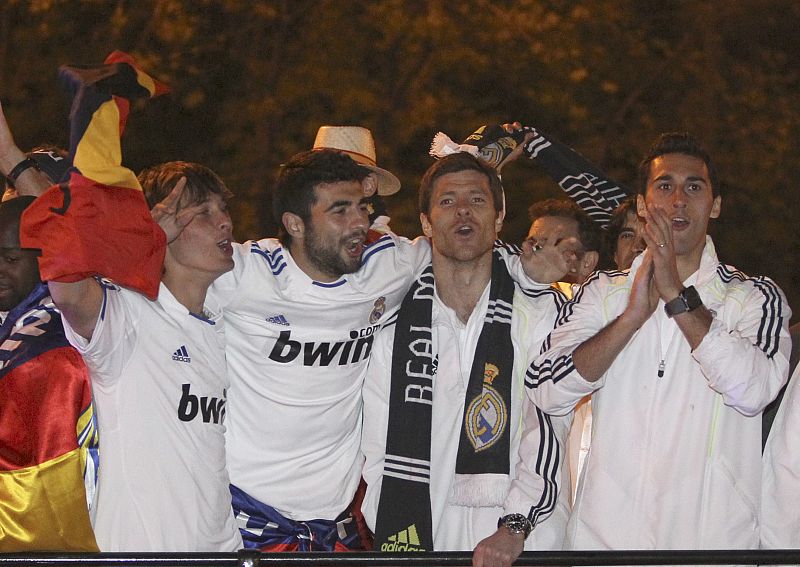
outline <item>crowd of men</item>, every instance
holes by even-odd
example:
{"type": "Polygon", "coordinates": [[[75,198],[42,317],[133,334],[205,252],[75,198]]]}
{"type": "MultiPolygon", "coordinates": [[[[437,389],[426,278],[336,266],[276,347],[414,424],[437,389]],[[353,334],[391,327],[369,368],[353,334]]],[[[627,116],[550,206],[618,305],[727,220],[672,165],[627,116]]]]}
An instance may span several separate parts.
{"type": "Polygon", "coordinates": [[[597,549],[729,549],[800,546],[800,514],[792,503],[800,489],[800,462],[791,439],[799,414],[795,379],[790,381],[762,455],[762,414],[788,381],[791,343],[788,327],[791,312],[782,292],[769,278],[749,276],[718,260],[707,226],[722,213],[721,184],[708,153],[688,134],[662,134],[641,163],[635,197],[629,195],[576,153],[534,129],[515,124],[480,129],[461,144],[455,144],[423,174],[418,195],[422,236],[412,240],[392,234],[381,198],[400,190],[398,178],[377,166],[371,133],[360,127],[323,127],[312,149],[287,158],[274,183],[273,211],[280,227],[277,237],[233,243],[228,187],[202,164],[171,161],[134,175],[121,164],[120,138],[131,99],[157,95],[163,88],[123,54],[114,54],[99,71],[64,68],[74,94],[69,153],[50,148],[23,154],[0,111],[0,169],[8,184],[0,212],[0,358],[0,550],[115,551],[341,551],[371,549],[387,552],[474,550],[474,565],[508,565],[524,550],[597,549]],[[507,205],[498,170],[524,155],[540,163],[571,197],[532,204],[530,233],[520,247],[498,241],[507,205]]]}

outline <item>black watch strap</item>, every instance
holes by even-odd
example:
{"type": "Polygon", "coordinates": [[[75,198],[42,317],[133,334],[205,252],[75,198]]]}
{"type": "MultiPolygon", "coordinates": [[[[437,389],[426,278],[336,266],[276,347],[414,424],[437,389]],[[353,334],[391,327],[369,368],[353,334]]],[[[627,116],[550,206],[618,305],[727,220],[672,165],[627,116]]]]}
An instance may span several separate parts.
{"type": "Polygon", "coordinates": [[[683,289],[676,298],[664,304],[664,309],[668,317],[672,318],[676,315],[694,310],[703,304],[699,295],[694,286],[690,286],[683,289]]]}
{"type": "Polygon", "coordinates": [[[38,163],[33,159],[29,157],[26,157],[10,170],[5,176],[9,185],[13,187],[20,175],[27,170],[31,168],[38,170],[40,169],[38,163]]]}

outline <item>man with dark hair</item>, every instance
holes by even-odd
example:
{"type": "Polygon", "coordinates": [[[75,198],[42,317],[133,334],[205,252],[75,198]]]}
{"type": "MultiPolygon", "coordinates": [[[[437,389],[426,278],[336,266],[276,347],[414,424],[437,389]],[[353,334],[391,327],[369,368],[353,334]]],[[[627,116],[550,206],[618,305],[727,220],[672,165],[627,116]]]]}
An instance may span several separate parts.
{"type": "MultiPolygon", "coordinates": [[[[314,187],[321,186],[325,189],[340,183],[356,182],[360,184],[370,173],[344,154],[329,150],[303,152],[294,157],[291,162],[281,168],[275,185],[273,199],[273,213],[279,224],[279,241],[288,248],[293,249],[293,239],[295,235],[302,240],[302,245],[293,251],[311,263],[322,262],[335,262],[334,266],[320,267],[330,274],[341,273],[351,273],[359,268],[361,249],[355,246],[355,238],[348,247],[356,251],[346,260],[332,248],[340,243],[327,242],[327,235],[318,233],[317,219],[312,217],[320,198],[332,192],[323,190],[315,192],[314,187]]],[[[367,209],[361,193],[353,203],[355,212],[367,209]]],[[[332,202],[336,207],[336,216],[340,216],[341,205],[333,198],[332,202]]]]}
{"type": "MultiPolygon", "coordinates": [[[[429,167],[421,182],[419,196],[421,225],[432,246],[432,261],[408,292],[397,317],[391,320],[376,342],[364,391],[364,477],[368,487],[364,505],[365,517],[375,532],[376,547],[382,551],[468,550],[476,548],[474,565],[508,564],[525,549],[560,549],[567,512],[566,498],[559,500],[558,492],[564,423],[555,425],[526,399],[523,388],[524,371],[550,331],[563,296],[546,284],[525,292],[514,283],[499,252],[492,247],[504,219],[502,190],[495,170],[469,153],[454,153],[429,167]],[[555,517],[533,530],[552,513],[555,517]]],[[[543,280],[557,279],[566,271],[565,242],[535,251],[543,280]]]]}
{"type": "Polygon", "coordinates": [[[281,167],[274,190],[274,215],[281,226],[280,239],[264,239],[234,246],[234,270],[212,285],[211,294],[225,307],[227,355],[230,378],[227,447],[233,504],[246,547],[272,551],[361,549],[361,543],[349,507],[360,480],[361,388],[373,341],[389,313],[398,306],[411,280],[430,252],[425,242],[412,243],[388,234],[368,247],[365,242],[369,224],[362,181],[370,172],[339,151],[319,149],[296,154],[281,167]]]}
{"type": "MultiPolygon", "coordinates": [[[[528,210],[531,223],[528,238],[536,242],[560,241],[565,238],[572,238],[578,243],[573,249],[574,253],[568,260],[568,270],[560,281],[553,283],[568,299],[572,298],[576,288],[585,281],[596,268],[600,259],[601,237],[599,225],[576,203],[567,199],[547,199],[533,203],[528,210]]],[[[591,400],[589,396],[578,403],[573,414],[567,441],[566,455],[563,461],[565,469],[569,470],[570,486],[569,494],[574,495],[582,466],[590,445],[592,416],[591,411],[591,400]]]]}
{"type": "MultiPolygon", "coordinates": [[[[570,260],[568,270],[562,281],[572,284],[582,284],[596,268],[600,258],[601,240],[599,227],[591,219],[588,214],[572,201],[564,199],[548,199],[532,204],[528,211],[531,222],[528,237],[538,242],[544,243],[551,239],[573,238],[581,245],[574,250],[575,254],[570,260]]],[[[571,298],[571,293],[566,294],[571,298]]]]}
{"type": "Polygon", "coordinates": [[[98,438],[88,371],[80,356],[65,339],[60,316],[49,296],[47,285],[40,281],[37,262],[38,250],[21,249],[19,238],[20,215],[35,198],[24,195],[0,204],[0,494],[0,552],[49,550],[96,551],[97,547],[89,519],[88,507],[94,495],[98,438]]]}
{"type": "Polygon", "coordinates": [[[633,262],[630,272],[599,272],[591,278],[562,312],[550,338],[549,349],[532,364],[527,383],[532,400],[543,410],[556,415],[567,414],[584,395],[593,394],[595,420],[592,444],[567,530],[566,549],[707,548],[753,548],[759,546],[758,505],[760,498],[761,413],[786,381],[790,344],[787,325],[791,312],[780,289],[766,277],[753,278],[719,262],[706,226],[721,213],[721,199],[713,167],[704,150],[687,134],[662,134],[642,164],[638,212],[645,222],[643,234],[648,249],[633,262]]]}
{"type": "Polygon", "coordinates": [[[182,199],[189,204],[203,203],[216,194],[224,202],[228,201],[234,196],[217,174],[207,167],[197,163],[178,161],[174,161],[147,168],[139,173],[138,179],[142,186],[146,202],[151,210],[156,209],[158,205],[168,199],[178,183],[182,178],[186,179],[182,194],[182,199]]]}
{"type": "Polygon", "coordinates": [[[616,208],[607,227],[606,240],[606,251],[618,270],[625,270],[629,269],[635,257],[645,250],[644,240],[641,234],[643,225],[639,220],[636,209],[636,197],[630,197],[616,208]]]}
{"type": "MultiPolygon", "coordinates": [[[[227,356],[230,378],[227,444],[233,504],[246,547],[267,550],[303,550],[326,551],[362,548],[349,507],[361,478],[361,390],[375,336],[396,311],[415,276],[430,259],[430,248],[425,237],[412,242],[388,233],[367,246],[368,215],[363,181],[370,172],[337,150],[319,149],[295,155],[282,167],[275,189],[275,215],[282,227],[282,240],[264,239],[234,246],[234,270],[214,283],[210,291],[225,308],[227,356]]],[[[515,281],[539,280],[540,267],[530,248],[521,255],[504,247],[499,248],[515,281]]]]}
{"type": "Polygon", "coordinates": [[[493,168],[481,160],[468,159],[470,155],[463,152],[454,154],[449,159],[436,161],[426,172],[421,181],[418,196],[418,202],[419,210],[423,213],[430,210],[432,197],[435,183],[439,178],[450,173],[458,173],[464,171],[475,171],[487,178],[494,208],[497,213],[504,210],[504,202],[503,189],[499,177],[493,168]]]}
{"type": "Polygon", "coordinates": [[[721,196],[721,186],[718,180],[716,168],[709,155],[706,151],[691,134],[684,132],[664,133],[653,145],[640,163],[637,172],[637,186],[638,194],[645,196],[652,171],[652,165],[655,160],[671,154],[691,157],[701,161],[705,164],[706,176],[714,199],[721,196]]]}

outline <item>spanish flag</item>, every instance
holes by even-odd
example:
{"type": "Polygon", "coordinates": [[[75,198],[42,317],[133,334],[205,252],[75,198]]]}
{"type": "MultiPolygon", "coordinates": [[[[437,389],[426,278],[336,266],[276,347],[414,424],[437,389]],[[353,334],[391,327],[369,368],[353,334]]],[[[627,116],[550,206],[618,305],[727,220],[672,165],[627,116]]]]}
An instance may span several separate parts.
{"type": "Polygon", "coordinates": [[[23,213],[21,231],[22,247],[42,249],[39,262],[42,279],[46,281],[73,282],[100,275],[153,298],[157,296],[166,246],[164,233],[152,219],[136,175],[122,164],[120,139],[125,127],[131,100],[161,95],[169,89],[139,69],[129,55],[115,50],[106,60],[104,65],[90,68],[65,66],[60,69],[60,79],[71,90],[73,101],[70,116],[70,158],[72,166],[67,180],[49,189],[23,213]]]}
{"type": "Polygon", "coordinates": [[[59,312],[55,309],[45,284],[41,284],[10,313],[0,328],[0,552],[23,551],[98,551],[90,521],[87,501],[92,497],[96,476],[98,437],[87,368],[80,356],[69,344],[64,334],[59,312]]]}

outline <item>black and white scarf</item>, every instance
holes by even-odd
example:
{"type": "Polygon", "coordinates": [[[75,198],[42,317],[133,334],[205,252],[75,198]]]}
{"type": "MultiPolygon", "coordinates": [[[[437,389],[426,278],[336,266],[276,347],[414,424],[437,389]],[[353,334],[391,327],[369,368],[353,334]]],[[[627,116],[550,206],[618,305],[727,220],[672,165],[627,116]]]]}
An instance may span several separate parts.
{"type": "MultiPolygon", "coordinates": [[[[415,282],[403,300],[396,325],[393,349],[386,453],[381,493],[376,524],[375,545],[380,551],[433,551],[433,542],[430,497],[430,458],[433,387],[438,357],[434,351],[432,318],[435,284],[432,266],[428,266],[415,282]]],[[[513,346],[511,340],[511,321],[514,283],[500,255],[494,251],[488,307],[476,348],[466,395],[464,416],[456,467],[456,490],[450,501],[464,505],[501,505],[508,487],[509,469],[511,382],[513,362],[513,346]],[[487,478],[490,486],[497,487],[499,477],[502,495],[498,504],[496,488],[481,489],[487,478]]]]}
{"type": "Polygon", "coordinates": [[[602,170],[573,149],[537,128],[529,127],[510,133],[498,125],[481,127],[458,145],[442,132],[436,133],[431,145],[430,154],[438,158],[457,152],[467,152],[482,159],[494,167],[498,166],[509,157],[514,149],[529,132],[534,134],[532,139],[524,143],[524,154],[539,165],[602,229],[606,228],[615,209],[633,193],[630,189],[608,177],[602,170]]]}

